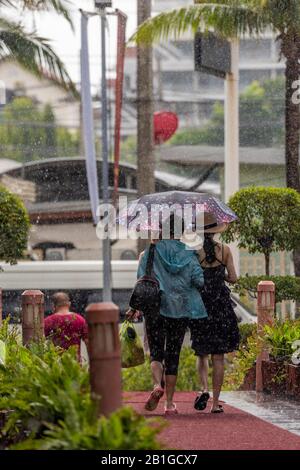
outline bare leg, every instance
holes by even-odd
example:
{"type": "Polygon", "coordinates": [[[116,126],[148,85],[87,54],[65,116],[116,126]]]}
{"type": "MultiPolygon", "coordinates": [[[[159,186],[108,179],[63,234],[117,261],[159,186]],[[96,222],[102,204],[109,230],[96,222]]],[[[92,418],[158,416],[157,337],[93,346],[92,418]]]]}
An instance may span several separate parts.
{"type": "Polygon", "coordinates": [[[163,366],[161,362],[156,361],[152,361],[151,363],[152,381],[153,379],[154,388],[157,387],[161,387],[161,383],[163,375],[163,366]]]}
{"type": "Polygon", "coordinates": [[[208,357],[207,355],[197,356],[197,369],[199,376],[200,382],[202,386],[202,391],[204,392],[208,392],[208,374],[209,366],[208,357]]]}
{"type": "Polygon", "coordinates": [[[177,379],[177,376],[175,375],[167,375],[165,376],[166,380],[166,408],[168,409],[172,409],[173,407],[173,398],[174,396],[177,379]]]}
{"type": "Polygon", "coordinates": [[[217,355],[212,355],[213,373],[213,401],[212,410],[217,410],[219,405],[219,398],[224,378],[224,355],[220,354],[220,355],[215,354],[217,355]]]}

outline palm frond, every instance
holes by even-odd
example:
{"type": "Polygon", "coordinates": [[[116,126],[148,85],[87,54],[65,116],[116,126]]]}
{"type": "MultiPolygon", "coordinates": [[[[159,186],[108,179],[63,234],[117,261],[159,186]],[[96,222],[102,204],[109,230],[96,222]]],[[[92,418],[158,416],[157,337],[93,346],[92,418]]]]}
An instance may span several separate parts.
{"type": "Polygon", "coordinates": [[[191,31],[194,33],[199,30],[208,30],[212,29],[219,35],[225,37],[235,37],[242,36],[247,33],[253,36],[258,36],[268,27],[270,27],[269,19],[269,15],[263,14],[259,4],[257,8],[246,6],[252,2],[232,0],[211,3],[207,2],[198,4],[187,8],[183,8],[160,14],[144,22],[130,40],[142,44],[150,44],[154,42],[166,39],[172,36],[176,38],[186,32],[191,31]]]}
{"type": "Polygon", "coordinates": [[[10,58],[14,59],[25,68],[39,77],[47,77],[75,95],[78,95],[76,88],[62,62],[52,48],[47,39],[41,37],[34,33],[30,33],[26,32],[22,25],[0,17],[0,59],[10,58]]]}
{"type": "Polygon", "coordinates": [[[69,0],[14,0],[22,4],[23,9],[30,9],[36,11],[54,11],[60,15],[61,15],[68,21],[74,31],[74,26],[71,17],[70,13],[69,8],[73,3],[69,0]]]}
{"type": "Polygon", "coordinates": [[[41,11],[54,11],[60,15],[62,15],[69,23],[73,30],[74,28],[70,13],[69,8],[73,3],[69,0],[0,0],[0,5],[17,8],[20,8],[24,10],[41,11]]]}

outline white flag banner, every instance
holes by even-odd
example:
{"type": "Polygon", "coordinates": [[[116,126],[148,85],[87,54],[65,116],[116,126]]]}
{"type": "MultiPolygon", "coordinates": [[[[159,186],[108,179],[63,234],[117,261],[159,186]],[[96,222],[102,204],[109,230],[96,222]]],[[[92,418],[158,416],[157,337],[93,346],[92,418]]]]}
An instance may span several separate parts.
{"type": "Polygon", "coordinates": [[[99,219],[97,215],[97,210],[99,203],[99,196],[98,179],[94,134],[94,126],[92,102],[90,77],[89,60],[88,35],[88,15],[81,11],[81,88],[82,110],[82,121],[84,136],[84,144],[86,164],[86,168],[88,185],[91,208],[94,223],[97,224],[99,219]]]}

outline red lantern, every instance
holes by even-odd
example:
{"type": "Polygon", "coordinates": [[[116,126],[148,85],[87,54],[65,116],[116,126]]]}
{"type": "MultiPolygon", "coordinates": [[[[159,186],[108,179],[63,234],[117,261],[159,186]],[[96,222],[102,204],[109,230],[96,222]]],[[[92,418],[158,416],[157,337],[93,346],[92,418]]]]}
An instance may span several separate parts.
{"type": "Polygon", "coordinates": [[[177,116],[175,113],[167,111],[162,111],[154,113],[154,141],[156,145],[162,144],[170,139],[175,133],[178,127],[179,121],[177,116]]]}

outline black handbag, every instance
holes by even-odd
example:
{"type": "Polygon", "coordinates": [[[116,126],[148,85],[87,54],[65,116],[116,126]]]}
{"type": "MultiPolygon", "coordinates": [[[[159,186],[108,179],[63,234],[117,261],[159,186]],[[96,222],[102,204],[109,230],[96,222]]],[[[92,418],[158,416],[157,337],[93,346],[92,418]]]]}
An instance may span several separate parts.
{"type": "Polygon", "coordinates": [[[141,311],[146,314],[149,311],[159,311],[161,298],[160,293],[160,286],[158,281],[155,276],[153,271],[153,267],[155,251],[155,244],[151,244],[149,250],[146,267],[146,274],[137,280],[130,299],[129,304],[132,309],[141,311]]]}

